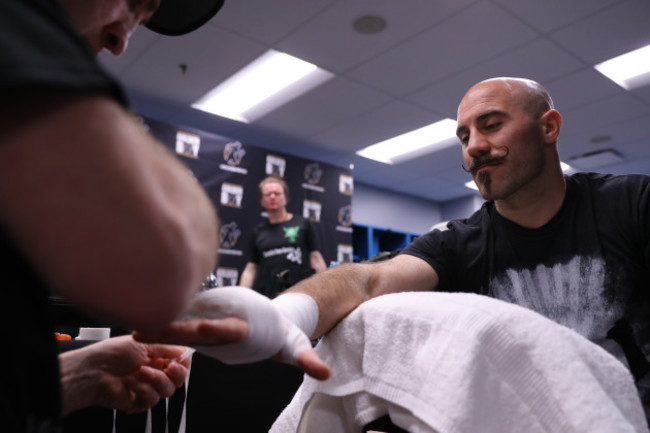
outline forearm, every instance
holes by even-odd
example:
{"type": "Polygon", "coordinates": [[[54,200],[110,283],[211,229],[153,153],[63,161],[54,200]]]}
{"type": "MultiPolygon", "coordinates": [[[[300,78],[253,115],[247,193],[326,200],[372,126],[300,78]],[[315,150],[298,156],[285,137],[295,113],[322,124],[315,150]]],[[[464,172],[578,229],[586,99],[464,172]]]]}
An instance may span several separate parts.
{"type": "Polygon", "coordinates": [[[116,103],[101,97],[66,98],[62,103],[48,107],[46,102],[37,106],[29,116],[14,115],[15,123],[5,123],[8,139],[0,143],[0,221],[40,274],[53,289],[92,314],[131,327],[160,326],[175,317],[215,264],[217,244],[217,221],[213,206],[198,183],[175,158],[147,134],[137,122],[116,103]],[[77,122],[82,114],[89,121],[77,122]],[[10,184],[21,184],[19,191],[10,184]]]}
{"type": "Polygon", "coordinates": [[[98,380],[97,370],[93,368],[84,362],[85,358],[82,354],[85,349],[78,349],[78,351],[72,351],[63,353],[59,355],[59,360],[61,376],[62,392],[62,402],[63,414],[65,415],[82,408],[97,405],[98,403],[95,399],[97,394],[96,387],[98,380]]]}
{"type": "Polygon", "coordinates": [[[239,285],[245,287],[252,288],[254,283],[257,270],[257,265],[249,261],[245,267],[240,278],[239,285]]]}
{"type": "Polygon", "coordinates": [[[361,303],[373,297],[375,290],[372,285],[372,264],[341,264],[300,282],[284,293],[303,293],[312,297],[316,302],[319,312],[318,323],[314,332],[311,337],[318,338],[331,329],[361,303]]]}
{"type": "Polygon", "coordinates": [[[322,255],[317,249],[316,251],[312,251],[310,254],[310,264],[312,268],[317,273],[323,272],[323,271],[327,269],[327,266],[322,255]]]}

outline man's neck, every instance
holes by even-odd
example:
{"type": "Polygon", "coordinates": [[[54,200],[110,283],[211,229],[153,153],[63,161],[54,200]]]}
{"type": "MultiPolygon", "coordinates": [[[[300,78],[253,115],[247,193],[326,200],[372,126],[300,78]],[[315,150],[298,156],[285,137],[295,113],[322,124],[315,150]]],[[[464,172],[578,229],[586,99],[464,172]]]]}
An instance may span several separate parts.
{"type": "Polygon", "coordinates": [[[513,197],[509,197],[508,199],[495,201],[496,208],[500,215],[509,220],[523,227],[534,229],[541,227],[547,223],[555,216],[562,206],[566,193],[566,183],[563,174],[560,172],[559,176],[555,176],[542,184],[540,188],[535,189],[519,193],[513,197]]]}
{"type": "Polygon", "coordinates": [[[268,219],[269,223],[274,224],[280,223],[288,221],[292,218],[292,214],[286,211],[286,209],[279,209],[279,210],[268,212],[268,219]]]}

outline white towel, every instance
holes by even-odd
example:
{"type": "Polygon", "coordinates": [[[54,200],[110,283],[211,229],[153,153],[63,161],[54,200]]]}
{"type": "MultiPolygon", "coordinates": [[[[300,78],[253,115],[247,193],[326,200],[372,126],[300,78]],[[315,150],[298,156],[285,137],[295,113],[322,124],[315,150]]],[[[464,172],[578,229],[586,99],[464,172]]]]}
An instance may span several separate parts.
{"type": "Polygon", "coordinates": [[[479,295],[456,293],[408,293],[380,296],[361,305],[320,341],[316,348],[323,360],[332,366],[332,378],[322,383],[307,376],[291,402],[272,426],[271,433],[303,433],[361,432],[362,425],[389,413],[394,423],[412,433],[425,432],[434,433],[580,432],[599,433],[648,432],[644,413],[630,373],[622,364],[605,350],[572,331],[522,307],[479,295]]]}

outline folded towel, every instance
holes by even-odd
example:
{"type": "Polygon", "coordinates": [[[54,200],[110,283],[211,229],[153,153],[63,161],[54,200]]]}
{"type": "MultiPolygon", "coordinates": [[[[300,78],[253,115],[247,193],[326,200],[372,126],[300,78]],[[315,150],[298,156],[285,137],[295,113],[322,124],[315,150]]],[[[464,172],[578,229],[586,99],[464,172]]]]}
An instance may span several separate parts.
{"type": "Polygon", "coordinates": [[[645,416],[631,376],[626,367],[610,354],[573,331],[522,307],[479,295],[458,293],[411,292],[381,296],[362,304],[318,343],[316,351],[332,368],[332,377],[323,383],[306,376],[294,398],[273,425],[271,433],[307,432],[311,433],[360,432],[363,425],[388,413],[396,425],[412,433],[425,432],[435,433],[580,432],[597,433],[648,432],[645,416]]]}

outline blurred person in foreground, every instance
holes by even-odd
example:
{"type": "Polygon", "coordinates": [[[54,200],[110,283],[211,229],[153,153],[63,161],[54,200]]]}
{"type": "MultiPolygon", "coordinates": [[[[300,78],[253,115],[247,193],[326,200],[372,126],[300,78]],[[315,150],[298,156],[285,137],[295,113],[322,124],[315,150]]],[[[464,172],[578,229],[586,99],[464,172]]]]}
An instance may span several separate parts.
{"type": "MultiPolygon", "coordinates": [[[[130,36],[140,24],[164,35],[184,35],[210,20],[222,6],[223,0],[204,0],[189,3],[179,0],[6,0],[0,3],[0,83],[3,109],[0,118],[0,247],[3,303],[12,313],[3,315],[3,330],[16,327],[12,318],[20,317],[20,337],[12,341],[11,353],[2,361],[7,371],[0,394],[2,426],[9,431],[46,432],[59,430],[62,408],[77,408],[80,402],[62,401],[60,379],[70,379],[68,366],[79,360],[101,360],[85,351],[63,355],[60,372],[48,299],[51,292],[64,298],[89,315],[124,328],[155,332],[182,316],[207,275],[215,267],[218,219],[209,198],[178,160],[146,133],[129,109],[122,88],[97,64],[96,54],[105,49],[118,56],[125,50],[130,36]]],[[[172,387],[180,385],[187,373],[187,363],[170,364],[185,348],[158,349],[121,339],[99,346],[117,370],[125,359],[110,357],[110,343],[129,347],[142,355],[131,358],[133,369],[149,365],[129,383],[139,403],[111,401],[111,406],[141,409],[153,405],[155,399],[169,395],[172,387]]],[[[183,322],[184,336],[209,336],[211,345],[246,340],[251,329],[244,320],[226,317],[219,320],[197,318],[183,322]]],[[[313,355],[306,355],[321,368],[326,368],[313,355]]],[[[76,389],[88,387],[74,379],[76,389]]],[[[70,395],[64,388],[63,398],[70,395]]]]}

